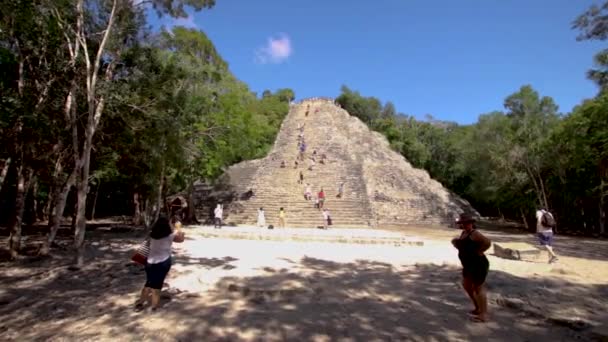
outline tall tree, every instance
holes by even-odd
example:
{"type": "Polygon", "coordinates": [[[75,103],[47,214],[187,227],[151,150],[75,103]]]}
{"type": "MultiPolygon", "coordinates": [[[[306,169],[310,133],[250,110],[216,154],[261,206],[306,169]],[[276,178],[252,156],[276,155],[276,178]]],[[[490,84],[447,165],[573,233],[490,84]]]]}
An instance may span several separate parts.
{"type": "MultiPolygon", "coordinates": [[[[585,40],[594,40],[605,41],[608,37],[608,1],[604,1],[601,5],[593,5],[586,11],[575,19],[572,24],[572,28],[581,31],[576,40],[582,41],[585,40]]],[[[608,88],[608,50],[602,50],[595,55],[594,62],[598,68],[589,70],[587,76],[592,80],[604,91],[608,88]]]]}

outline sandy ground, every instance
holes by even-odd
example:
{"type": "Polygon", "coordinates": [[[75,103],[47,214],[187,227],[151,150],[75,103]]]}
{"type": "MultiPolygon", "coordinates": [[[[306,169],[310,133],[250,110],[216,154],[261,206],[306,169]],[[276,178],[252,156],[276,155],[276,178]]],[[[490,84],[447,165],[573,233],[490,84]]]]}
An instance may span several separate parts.
{"type": "MultiPolygon", "coordinates": [[[[0,340],[103,341],[522,341],[540,340],[555,341],[590,340],[597,325],[605,321],[608,304],[608,241],[558,237],[556,247],[561,259],[557,264],[506,260],[489,255],[491,270],[488,279],[491,323],[483,324],[468,322],[466,312],[472,308],[460,285],[460,270],[456,252],[448,242],[458,231],[443,229],[409,229],[407,234],[425,242],[423,247],[312,242],[235,240],[216,238],[202,238],[201,234],[210,227],[187,228],[188,240],[176,247],[173,267],[164,292],[162,309],[155,312],[134,312],[131,307],[145,278],[142,268],[128,263],[132,249],[140,239],[132,234],[91,234],[88,266],[78,271],[69,270],[68,250],[55,249],[53,259],[31,260],[0,264],[0,340]]],[[[488,231],[484,232],[495,241],[534,242],[532,235],[488,231]]]]}

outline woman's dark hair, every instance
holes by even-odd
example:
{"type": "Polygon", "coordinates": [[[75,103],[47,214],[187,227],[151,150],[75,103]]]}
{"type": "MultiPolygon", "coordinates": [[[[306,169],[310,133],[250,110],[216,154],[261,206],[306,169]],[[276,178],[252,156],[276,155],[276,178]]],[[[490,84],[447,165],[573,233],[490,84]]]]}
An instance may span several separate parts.
{"type": "Polygon", "coordinates": [[[150,237],[153,239],[160,239],[164,238],[168,236],[172,233],[172,229],[169,223],[169,221],[166,215],[162,214],[161,214],[158,219],[153,226],[151,230],[150,237]]]}

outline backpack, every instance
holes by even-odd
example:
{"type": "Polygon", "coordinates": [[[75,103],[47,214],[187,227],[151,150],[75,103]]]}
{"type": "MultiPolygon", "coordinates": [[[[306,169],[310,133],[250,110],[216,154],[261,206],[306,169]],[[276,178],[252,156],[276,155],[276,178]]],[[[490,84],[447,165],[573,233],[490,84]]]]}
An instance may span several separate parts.
{"type": "Polygon", "coordinates": [[[268,228],[269,229],[274,229],[274,226],[273,225],[269,225],[268,228]]]}
{"type": "Polygon", "coordinates": [[[548,212],[544,212],[541,219],[541,225],[545,227],[554,227],[556,224],[555,220],[552,214],[548,212]]]}

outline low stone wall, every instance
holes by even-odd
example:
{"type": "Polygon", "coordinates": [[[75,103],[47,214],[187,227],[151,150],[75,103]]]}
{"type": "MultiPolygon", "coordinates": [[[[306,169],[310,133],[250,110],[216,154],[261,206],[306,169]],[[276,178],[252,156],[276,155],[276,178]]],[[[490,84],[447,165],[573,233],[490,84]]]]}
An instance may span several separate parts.
{"type": "Polygon", "coordinates": [[[493,243],[494,249],[494,254],[499,257],[507,259],[515,260],[530,261],[537,261],[541,254],[541,250],[531,244],[518,242],[519,243],[493,243]]]}

